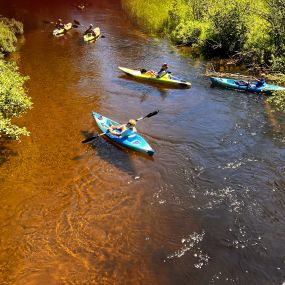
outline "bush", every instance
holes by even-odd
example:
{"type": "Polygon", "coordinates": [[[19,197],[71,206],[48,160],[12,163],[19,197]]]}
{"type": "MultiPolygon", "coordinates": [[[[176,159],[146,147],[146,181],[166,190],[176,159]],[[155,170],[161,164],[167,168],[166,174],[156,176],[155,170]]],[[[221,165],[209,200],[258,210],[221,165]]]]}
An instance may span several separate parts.
{"type": "Polygon", "coordinates": [[[31,108],[32,104],[30,99],[25,93],[24,84],[29,77],[23,76],[19,73],[18,68],[15,63],[8,63],[3,60],[0,60],[0,136],[7,136],[12,138],[19,139],[20,135],[29,135],[25,127],[22,128],[11,123],[11,121],[14,117],[18,117],[23,114],[26,110],[31,108]]]}
{"type": "Polygon", "coordinates": [[[11,31],[16,35],[22,35],[24,31],[23,26],[23,24],[21,22],[17,21],[14,19],[9,19],[4,17],[0,17],[0,23],[2,23],[8,26],[11,31]]]}
{"type": "Polygon", "coordinates": [[[192,46],[194,44],[201,45],[206,38],[206,32],[208,29],[208,27],[207,23],[200,22],[196,21],[190,21],[192,22],[182,23],[178,24],[176,28],[172,31],[171,35],[171,39],[180,45],[192,46]]]}
{"type": "Polygon", "coordinates": [[[4,23],[0,21],[0,52],[4,54],[9,53],[15,51],[15,45],[17,41],[17,39],[14,33],[10,30],[9,26],[4,23]]]}
{"type": "Polygon", "coordinates": [[[247,28],[241,12],[239,6],[234,6],[230,10],[220,11],[220,10],[216,12],[210,16],[210,27],[207,34],[208,34],[207,38],[204,43],[203,50],[204,54],[208,57],[218,56],[222,55],[224,56],[229,56],[241,51],[246,41],[246,36],[247,28]]]}

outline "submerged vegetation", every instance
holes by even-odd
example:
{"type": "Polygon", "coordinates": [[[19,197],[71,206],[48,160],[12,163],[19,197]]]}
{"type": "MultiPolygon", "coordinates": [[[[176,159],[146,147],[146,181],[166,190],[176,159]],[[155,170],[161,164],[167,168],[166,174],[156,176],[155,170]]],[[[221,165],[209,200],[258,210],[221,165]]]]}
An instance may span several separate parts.
{"type": "MultiPolygon", "coordinates": [[[[7,62],[3,59],[0,59],[0,137],[4,136],[12,138],[19,139],[21,135],[27,135],[29,134],[25,127],[20,127],[12,123],[12,119],[20,116],[28,109],[30,109],[32,104],[30,98],[26,94],[24,84],[28,78],[28,77],[21,75],[16,64],[15,63],[7,62]]],[[[2,17],[0,19],[0,54],[2,58],[7,54],[14,51],[17,40],[16,35],[23,33],[23,24],[13,19],[9,19],[2,17]]]]}

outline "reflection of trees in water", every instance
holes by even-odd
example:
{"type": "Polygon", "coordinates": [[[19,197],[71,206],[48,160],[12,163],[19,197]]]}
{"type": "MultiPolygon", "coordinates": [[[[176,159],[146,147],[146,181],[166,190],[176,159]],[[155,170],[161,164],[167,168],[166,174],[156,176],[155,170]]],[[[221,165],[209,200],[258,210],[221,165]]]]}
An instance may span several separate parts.
{"type": "Polygon", "coordinates": [[[14,151],[8,147],[8,142],[6,141],[4,142],[0,142],[0,166],[6,162],[8,161],[10,156],[16,156],[17,154],[18,153],[14,151]]]}

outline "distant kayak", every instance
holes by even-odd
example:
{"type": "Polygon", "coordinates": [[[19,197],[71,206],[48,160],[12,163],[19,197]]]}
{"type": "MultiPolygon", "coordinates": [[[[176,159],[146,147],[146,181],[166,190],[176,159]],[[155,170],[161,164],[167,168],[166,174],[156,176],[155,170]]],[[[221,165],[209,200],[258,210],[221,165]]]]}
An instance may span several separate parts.
{"type": "Polygon", "coordinates": [[[135,132],[129,136],[121,137],[116,136],[108,132],[107,131],[110,126],[110,124],[115,125],[119,125],[121,124],[101,115],[95,112],[92,113],[92,114],[98,126],[101,130],[103,133],[107,132],[106,135],[107,137],[116,143],[120,145],[131,149],[137,151],[148,154],[150,156],[154,155],[154,151],[144,138],[139,135],[139,134],[135,132]]]}
{"type": "Polygon", "coordinates": [[[135,70],[123,67],[118,67],[119,69],[128,75],[132,76],[135,78],[148,81],[165,84],[179,86],[189,88],[191,87],[191,83],[172,76],[171,74],[167,74],[160,78],[155,77],[148,74],[143,73],[142,74],[140,70],[135,70]]]}
{"type": "Polygon", "coordinates": [[[100,28],[98,27],[94,28],[93,30],[95,34],[95,35],[92,33],[85,34],[83,37],[85,42],[95,41],[97,39],[101,36],[100,28]]]}
{"type": "Polygon", "coordinates": [[[271,94],[272,92],[279,91],[285,91],[285,88],[276,85],[266,84],[260,87],[256,87],[257,82],[246,82],[243,81],[230,79],[224,78],[210,77],[210,79],[213,85],[216,85],[221,86],[227,88],[245,91],[251,92],[262,93],[271,94]]]}
{"type": "Polygon", "coordinates": [[[54,29],[53,31],[53,35],[56,36],[63,35],[64,33],[72,28],[72,23],[68,23],[64,25],[64,28],[60,29],[54,29]]]}

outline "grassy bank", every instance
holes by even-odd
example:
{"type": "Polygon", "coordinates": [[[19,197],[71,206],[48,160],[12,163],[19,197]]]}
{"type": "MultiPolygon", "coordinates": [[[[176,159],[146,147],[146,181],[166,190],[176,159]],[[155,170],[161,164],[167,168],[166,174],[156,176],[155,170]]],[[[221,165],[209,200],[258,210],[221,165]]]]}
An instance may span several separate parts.
{"type": "Polygon", "coordinates": [[[251,64],[257,64],[265,66],[270,66],[271,70],[285,72],[285,56],[283,55],[285,51],[285,28],[284,24],[285,20],[285,1],[269,0],[250,1],[248,0],[223,0],[219,1],[207,0],[168,0],[161,2],[154,0],[122,0],[122,5],[124,9],[131,17],[135,18],[139,25],[145,27],[154,32],[163,32],[168,36],[177,44],[198,47],[201,53],[207,58],[233,56],[238,60],[251,64]]]}
{"type": "MultiPolygon", "coordinates": [[[[244,0],[168,0],[164,1],[148,0],[121,0],[123,9],[142,27],[152,32],[162,32],[178,45],[183,45],[192,47],[207,59],[219,57],[222,58],[229,58],[238,65],[241,64],[251,67],[258,67],[276,73],[276,72],[285,73],[285,0],[260,0],[256,1],[244,0]]],[[[285,110],[285,96],[276,94],[271,101],[281,109],[285,110]]],[[[283,76],[279,76],[279,82],[282,81],[283,76]]]]}
{"type": "Polygon", "coordinates": [[[32,104],[30,98],[26,95],[26,91],[24,85],[28,77],[21,75],[15,63],[7,62],[4,56],[9,53],[15,51],[17,40],[16,36],[23,33],[23,24],[13,19],[8,19],[0,16],[0,54],[2,58],[0,61],[0,137],[7,137],[17,139],[19,139],[21,135],[28,135],[29,133],[25,127],[20,127],[12,123],[13,118],[19,117],[28,109],[30,109],[32,104]]]}

